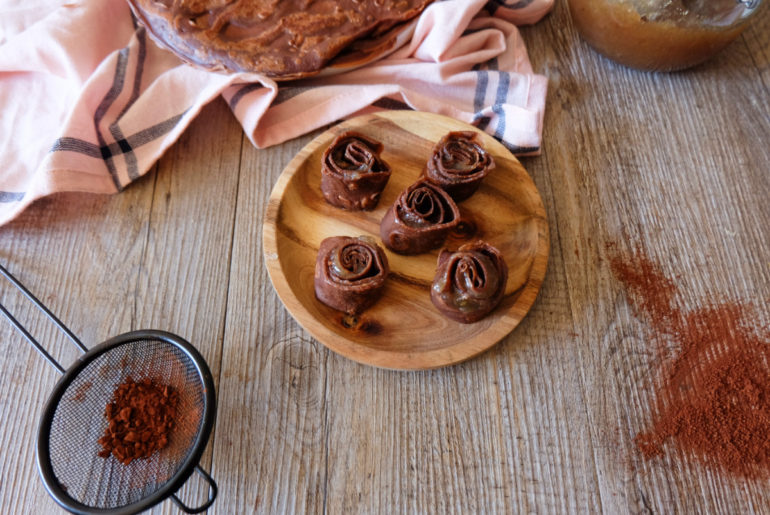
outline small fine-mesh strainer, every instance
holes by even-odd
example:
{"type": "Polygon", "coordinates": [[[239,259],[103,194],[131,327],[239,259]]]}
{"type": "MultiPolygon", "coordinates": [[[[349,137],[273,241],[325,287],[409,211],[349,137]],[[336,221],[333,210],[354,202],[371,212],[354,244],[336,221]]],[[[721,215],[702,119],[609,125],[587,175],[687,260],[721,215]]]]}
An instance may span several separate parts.
{"type": "Polygon", "coordinates": [[[170,333],[152,330],[133,331],[114,337],[89,350],[80,342],[78,338],[11,274],[0,264],[0,273],[42,311],[84,353],[66,371],[0,303],[0,311],[62,376],[46,404],[39,426],[37,445],[37,460],[39,471],[48,492],[64,508],[75,513],[129,514],[145,510],[170,497],[186,513],[198,513],[207,509],[213,503],[217,493],[216,483],[198,463],[208,441],[216,414],[216,401],[213,377],[201,354],[187,341],[170,333]],[[126,466],[113,457],[103,458],[98,455],[102,448],[98,441],[108,425],[105,410],[117,386],[130,377],[135,381],[147,379],[172,387],[179,396],[174,426],[169,435],[168,445],[147,458],[134,460],[126,466]],[[209,496],[205,503],[195,509],[185,505],[175,494],[187,480],[195,469],[209,485],[209,496]]]}

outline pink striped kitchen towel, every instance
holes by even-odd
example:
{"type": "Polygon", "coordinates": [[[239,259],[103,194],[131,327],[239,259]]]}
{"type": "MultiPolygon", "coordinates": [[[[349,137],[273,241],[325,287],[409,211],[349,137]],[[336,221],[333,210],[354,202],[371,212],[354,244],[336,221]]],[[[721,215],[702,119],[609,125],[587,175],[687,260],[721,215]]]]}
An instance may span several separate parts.
{"type": "Polygon", "coordinates": [[[346,117],[377,109],[413,109],[444,114],[473,124],[489,132],[519,155],[539,154],[547,79],[533,73],[523,41],[514,25],[534,23],[550,10],[553,0],[445,0],[432,3],[418,19],[410,40],[386,58],[344,73],[279,84],[259,74],[220,74],[197,69],[155,45],[134,19],[125,0],[4,0],[0,12],[0,224],[7,222],[37,198],[59,191],[117,193],[148,170],[167,148],[172,145],[204,105],[222,94],[254,145],[260,148],[277,144],[346,117]]]}

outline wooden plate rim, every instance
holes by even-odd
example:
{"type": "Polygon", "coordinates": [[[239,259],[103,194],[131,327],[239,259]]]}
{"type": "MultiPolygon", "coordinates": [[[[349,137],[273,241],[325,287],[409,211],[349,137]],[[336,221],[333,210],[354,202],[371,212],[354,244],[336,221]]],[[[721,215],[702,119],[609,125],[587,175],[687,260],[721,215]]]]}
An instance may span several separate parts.
{"type": "MultiPolygon", "coordinates": [[[[537,209],[533,214],[538,230],[538,241],[527,281],[515,294],[517,298],[506,313],[494,324],[467,340],[445,347],[412,352],[381,350],[359,344],[342,334],[333,331],[314,317],[296,296],[283,273],[278,253],[277,224],[283,193],[308,156],[313,155],[320,146],[329,144],[341,127],[352,129],[363,126],[381,117],[397,124],[402,117],[412,117],[416,111],[384,111],[349,119],[329,128],[314,138],[291,159],[279,176],[270,195],[262,227],[265,264],[272,284],[284,306],[301,327],[329,349],[356,362],[380,368],[398,370],[427,370],[453,365],[470,359],[491,348],[514,330],[534,304],[545,277],[549,255],[549,232],[546,212],[538,189],[524,168],[526,176],[537,196],[537,209]]],[[[470,130],[481,132],[477,128],[456,119],[432,113],[418,112],[420,116],[436,117],[457,126],[457,130],[470,130]]],[[[495,141],[513,160],[518,161],[501,143],[495,141]]]]}

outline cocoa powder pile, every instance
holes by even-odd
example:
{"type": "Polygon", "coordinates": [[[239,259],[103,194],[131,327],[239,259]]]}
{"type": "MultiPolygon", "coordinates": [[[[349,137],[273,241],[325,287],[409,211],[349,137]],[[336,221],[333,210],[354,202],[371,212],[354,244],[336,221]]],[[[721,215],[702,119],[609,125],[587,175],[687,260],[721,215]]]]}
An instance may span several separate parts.
{"type": "Polygon", "coordinates": [[[178,392],[169,386],[158,384],[148,379],[136,382],[129,376],[124,382],[118,385],[111,400],[106,406],[105,413],[108,423],[105,433],[98,441],[102,448],[98,455],[104,459],[112,455],[125,466],[137,459],[147,458],[167,445],[170,431],[174,428],[179,398],[178,392]]]}
{"type": "Polygon", "coordinates": [[[656,400],[652,407],[653,421],[648,430],[637,435],[635,440],[643,456],[648,459],[664,453],[664,444],[670,442],[686,453],[722,470],[749,478],[767,477],[770,472],[770,332],[767,327],[757,327],[755,310],[751,305],[734,302],[710,303],[688,312],[681,310],[675,303],[679,288],[638,247],[630,256],[613,255],[610,264],[615,277],[622,282],[637,313],[648,320],[655,333],[653,338],[661,363],[661,374],[657,383],[656,400]],[[674,343],[674,353],[667,352],[668,343],[674,343]]]}

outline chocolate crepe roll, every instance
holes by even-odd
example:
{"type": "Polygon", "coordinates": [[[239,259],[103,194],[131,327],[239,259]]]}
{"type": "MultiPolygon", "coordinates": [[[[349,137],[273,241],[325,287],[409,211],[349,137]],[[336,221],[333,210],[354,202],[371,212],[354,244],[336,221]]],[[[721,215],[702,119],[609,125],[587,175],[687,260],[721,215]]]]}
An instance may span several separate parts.
{"type": "Polygon", "coordinates": [[[505,290],[508,273],[508,267],[499,251],[488,243],[481,241],[462,245],[455,253],[444,249],[439,253],[437,270],[431,289],[431,301],[447,317],[462,323],[471,323],[480,320],[494,309],[500,302],[505,290]]]}
{"type": "Polygon", "coordinates": [[[477,141],[477,133],[470,131],[449,132],[434,146],[432,155],[427,164],[425,174],[430,181],[444,189],[457,202],[468,198],[477,190],[486,174],[495,167],[494,160],[477,141]]]}
{"type": "Polygon", "coordinates": [[[448,233],[459,224],[460,214],[458,207],[445,191],[423,178],[419,180],[400,193],[396,200],[386,213],[380,224],[380,233],[383,243],[391,250],[400,254],[412,255],[429,251],[442,245],[448,233]]]}
{"type": "Polygon", "coordinates": [[[324,239],[321,243],[317,257],[314,279],[315,296],[323,303],[335,309],[351,314],[359,313],[376,302],[381,294],[386,279],[389,273],[389,266],[384,252],[371,238],[363,237],[356,238],[343,236],[337,236],[324,239]]]}
{"type": "Polygon", "coordinates": [[[382,144],[354,131],[348,131],[339,135],[325,151],[322,158],[321,179],[321,190],[328,203],[341,208],[351,210],[373,210],[391,174],[391,168],[380,157],[383,148],[382,144]]]}

